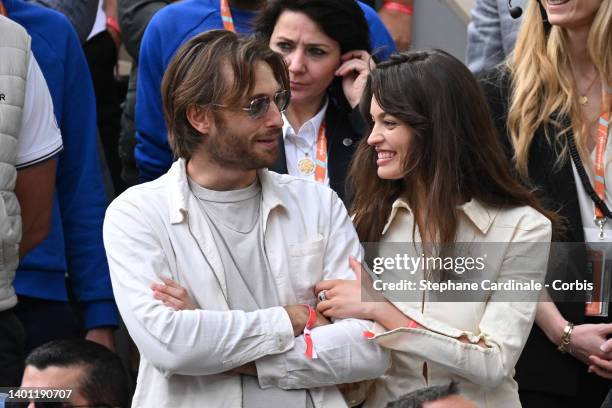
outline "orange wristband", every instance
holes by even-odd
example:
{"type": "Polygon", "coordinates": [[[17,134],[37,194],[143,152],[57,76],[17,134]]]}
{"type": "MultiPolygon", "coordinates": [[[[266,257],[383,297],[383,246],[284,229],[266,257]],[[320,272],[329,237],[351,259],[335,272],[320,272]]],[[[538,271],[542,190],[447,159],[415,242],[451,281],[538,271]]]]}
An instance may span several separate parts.
{"type": "Polygon", "coordinates": [[[316,321],[316,314],[314,308],[309,305],[305,304],[303,305],[309,309],[309,317],[305,326],[303,334],[306,345],[306,349],[305,356],[309,359],[317,358],[311,334],[311,331],[316,321]]]}
{"type": "Polygon", "coordinates": [[[118,33],[121,33],[121,30],[119,25],[116,19],[110,16],[107,16],[106,22],[106,26],[111,28],[118,33]]]}
{"type": "Polygon", "coordinates": [[[414,14],[414,8],[397,2],[391,1],[385,1],[382,8],[386,10],[393,11],[394,11],[411,16],[414,14]]]}

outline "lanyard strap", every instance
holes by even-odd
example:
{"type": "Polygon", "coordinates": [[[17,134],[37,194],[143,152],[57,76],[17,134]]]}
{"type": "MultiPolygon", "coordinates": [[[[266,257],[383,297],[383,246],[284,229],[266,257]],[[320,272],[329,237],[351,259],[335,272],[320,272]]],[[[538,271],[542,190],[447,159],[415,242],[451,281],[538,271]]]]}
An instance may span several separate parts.
{"type": "Polygon", "coordinates": [[[325,130],[326,126],[324,122],[323,122],[320,127],[316,141],[315,180],[320,183],[324,183],[326,178],[327,170],[327,143],[326,132],[325,130]]]}
{"type": "MultiPolygon", "coordinates": [[[[600,231],[599,238],[603,240],[605,237],[604,227],[608,219],[612,219],[612,213],[604,202],[605,196],[605,165],[604,161],[608,135],[609,131],[610,113],[610,95],[607,91],[602,102],[603,111],[598,120],[595,165],[595,190],[591,185],[577,150],[573,134],[569,132],[568,139],[568,144],[570,155],[578,173],[585,191],[594,203],[594,220],[600,231]]],[[[610,90],[606,87],[606,91],[610,90]]]]}
{"type": "Polygon", "coordinates": [[[236,33],[236,28],[235,30],[234,22],[229,5],[228,0],[221,0],[220,6],[221,10],[221,14],[223,25],[225,30],[230,31],[236,33]]]}
{"type": "MultiPolygon", "coordinates": [[[[595,162],[595,191],[601,200],[605,200],[605,163],[604,161],[607,142],[610,118],[610,113],[606,108],[599,118],[597,130],[597,140],[595,162]]],[[[601,222],[606,219],[606,217],[602,210],[597,206],[595,206],[595,218],[597,222],[601,222]]]]}

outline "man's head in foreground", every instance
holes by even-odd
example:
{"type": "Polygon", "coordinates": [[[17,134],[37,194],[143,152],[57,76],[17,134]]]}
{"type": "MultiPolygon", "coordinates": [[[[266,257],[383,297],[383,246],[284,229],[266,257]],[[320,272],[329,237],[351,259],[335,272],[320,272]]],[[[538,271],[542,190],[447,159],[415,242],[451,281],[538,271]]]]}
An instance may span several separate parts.
{"type": "Polygon", "coordinates": [[[458,393],[458,387],[456,383],[452,382],[448,385],[440,386],[433,386],[420,389],[405,395],[398,400],[388,404],[387,408],[478,408],[475,404],[458,393]]]}
{"type": "Polygon", "coordinates": [[[26,366],[23,377],[21,387],[38,387],[73,390],[69,403],[76,406],[117,407],[129,407],[129,392],[128,379],[119,357],[104,346],[90,341],[78,339],[53,340],[37,348],[28,356],[25,362],[26,366]]]}

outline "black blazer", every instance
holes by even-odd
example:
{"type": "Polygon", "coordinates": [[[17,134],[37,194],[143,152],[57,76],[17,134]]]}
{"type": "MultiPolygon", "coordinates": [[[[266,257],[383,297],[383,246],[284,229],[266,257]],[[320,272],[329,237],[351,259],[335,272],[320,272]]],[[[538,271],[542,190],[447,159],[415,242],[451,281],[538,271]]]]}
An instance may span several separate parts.
{"type": "MultiPolygon", "coordinates": [[[[547,281],[558,278],[566,280],[584,279],[586,268],[586,258],[583,227],[575,181],[570,160],[565,160],[560,167],[555,167],[558,156],[553,146],[546,140],[544,128],[539,128],[530,148],[528,168],[531,185],[529,187],[536,188],[536,194],[546,208],[557,211],[565,220],[565,230],[553,240],[560,242],[571,242],[571,248],[566,247],[558,248],[549,262],[547,281]]],[[[587,367],[569,354],[561,354],[535,323],[516,368],[516,379],[521,390],[546,392],[558,395],[575,396],[579,374],[586,371],[587,367]]],[[[509,155],[512,150],[509,140],[506,122],[509,105],[510,79],[506,72],[498,68],[481,75],[480,82],[484,89],[496,126],[509,155]]],[[[584,302],[555,302],[565,319],[577,325],[586,322],[584,314],[584,302]]],[[[599,322],[609,320],[609,318],[588,318],[588,321],[599,322]]],[[[594,375],[589,375],[596,381],[594,375]]]]}
{"type": "MultiPolygon", "coordinates": [[[[328,140],[327,148],[328,160],[328,175],[330,182],[330,186],[346,204],[348,206],[345,188],[348,169],[352,158],[358,145],[365,133],[365,123],[358,110],[356,109],[349,111],[342,107],[330,96],[325,116],[326,130],[326,136],[328,140]]],[[[277,162],[268,169],[283,174],[288,174],[283,135],[279,135],[279,154],[277,162]]]]}

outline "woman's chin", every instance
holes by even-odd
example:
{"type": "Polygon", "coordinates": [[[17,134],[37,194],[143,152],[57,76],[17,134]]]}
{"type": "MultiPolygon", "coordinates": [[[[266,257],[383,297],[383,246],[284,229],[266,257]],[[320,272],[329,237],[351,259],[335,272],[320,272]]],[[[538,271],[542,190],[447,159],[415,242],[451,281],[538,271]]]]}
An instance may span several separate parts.
{"type": "Polygon", "coordinates": [[[385,180],[394,180],[401,179],[402,177],[401,172],[397,171],[394,171],[391,169],[383,167],[379,167],[377,171],[377,174],[380,179],[385,180]]]}

